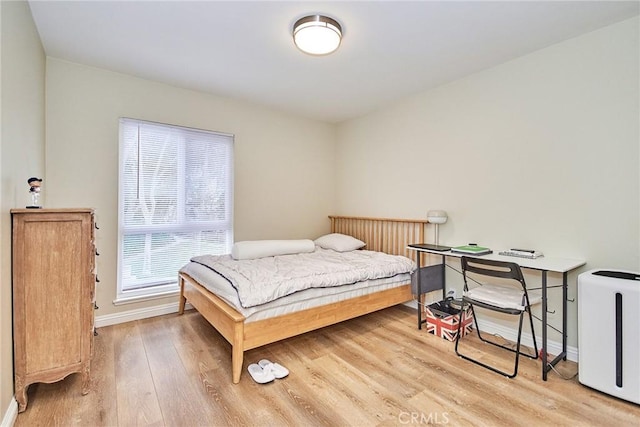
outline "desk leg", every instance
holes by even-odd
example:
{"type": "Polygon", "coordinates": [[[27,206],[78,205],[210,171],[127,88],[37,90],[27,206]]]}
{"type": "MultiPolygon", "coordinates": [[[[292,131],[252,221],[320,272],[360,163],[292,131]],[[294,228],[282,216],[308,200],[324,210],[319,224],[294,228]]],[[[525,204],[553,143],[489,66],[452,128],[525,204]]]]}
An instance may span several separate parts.
{"type": "Polygon", "coordinates": [[[543,381],[547,381],[547,374],[548,370],[547,363],[547,271],[542,270],[542,346],[541,350],[542,368],[542,377],[543,381]]]}
{"type": "Polygon", "coordinates": [[[446,298],[446,281],[445,277],[446,263],[446,259],[444,255],[442,255],[441,271],[442,279],[442,284],[441,282],[442,290],[442,300],[444,301],[446,298]]]}
{"type": "Polygon", "coordinates": [[[563,314],[562,327],[562,352],[556,356],[553,360],[549,361],[547,353],[547,272],[543,270],[542,275],[542,331],[543,336],[542,349],[542,376],[544,381],[547,381],[547,372],[561,360],[567,360],[567,321],[568,317],[567,310],[567,272],[563,272],[562,295],[563,300],[562,305],[563,314]]]}
{"type": "Polygon", "coordinates": [[[418,306],[418,313],[417,317],[418,321],[418,328],[420,331],[422,324],[422,307],[423,299],[421,289],[421,277],[420,266],[421,252],[416,250],[416,260],[417,268],[416,273],[417,275],[416,282],[418,306]]]}
{"type": "Polygon", "coordinates": [[[562,331],[563,347],[563,353],[564,355],[563,360],[567,361],[567,321],[568,317],[567,312],[567,302],[568,298],[567,291],[568,293],[567,286],[567,277],[568,273],[564,271],[563,276],[563,327],[562,331]]]}

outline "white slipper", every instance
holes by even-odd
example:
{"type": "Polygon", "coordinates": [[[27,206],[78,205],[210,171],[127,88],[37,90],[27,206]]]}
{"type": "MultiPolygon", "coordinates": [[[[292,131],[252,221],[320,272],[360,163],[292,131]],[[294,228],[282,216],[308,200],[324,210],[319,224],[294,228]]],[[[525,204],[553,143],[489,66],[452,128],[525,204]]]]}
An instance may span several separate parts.
{"type": "Polygon", "coordinates": [[[265,370],[257,364],[250,364],[248,367],[248,371],[254,381],[258,383],[263,384],[273,381],[275,379],[275,375],[269,370],[265,370]]]}
{"type": "Polygon", "coordinates": [[[283,366],[277,363],[274,363],[266,359],[263,359],[258,362],[258,365],[266,372],[271,372],[276,378],[280,379],[285,377],[289,374],[289,370],[283,366]]]}

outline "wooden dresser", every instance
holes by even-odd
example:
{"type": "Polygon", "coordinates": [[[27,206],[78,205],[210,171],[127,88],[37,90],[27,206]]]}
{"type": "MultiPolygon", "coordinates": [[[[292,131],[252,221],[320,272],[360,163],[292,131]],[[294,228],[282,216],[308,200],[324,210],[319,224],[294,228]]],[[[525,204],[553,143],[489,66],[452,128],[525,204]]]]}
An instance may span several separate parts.
{"type": "Polygon", "coordinates": [[[38,382],[50,383],[61,380],[70,374],[79,372],[82,376],[82,394],[87,394],[89,390],[90,370],[93,336],[95,277],[94,214],[92,209],[12,209],[12,239],[14,344],[15,391],[20,413],[26,409],[28,385],[38,382]]]}

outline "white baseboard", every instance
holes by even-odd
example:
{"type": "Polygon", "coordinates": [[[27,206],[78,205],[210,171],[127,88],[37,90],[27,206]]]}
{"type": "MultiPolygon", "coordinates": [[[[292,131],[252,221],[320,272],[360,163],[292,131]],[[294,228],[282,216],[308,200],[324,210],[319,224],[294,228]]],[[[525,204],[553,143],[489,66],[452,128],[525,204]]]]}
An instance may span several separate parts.
{"type": "MultiPolygon", "coordinates": [[[[95,327],[98,328],[138,320],[174,313],[177,313],[179,308],[179,303],[175,302],[161,305],[111,314],[100,316],[96,316],[95,321],[95,327]]],[[[192,308],[192,307],[188,302],[184,309],[188,310],[192,308]]]]}
{"type": "Polygon", "coordinates": [[[12,398],[7,409],[0,425],[2,427],[12,427],[16,420],[18,413],[18,404],[14,396],[12,398]]]}
{"type": "MultiPolygon", "coordinates": [[[[485,320],[480,320],[479,322],[481,332],[485,332],[489,334],[497,334],[510,341],[516,342],[517,338],[517,330],[509,327],[485,320]]],[[[549,358],[551,359],[562,352],[562,343],[554,341],[548,340],[547,345],[547,353],[549,354],[549,358]]],[[[567,359],[574,362],[578,363],[578,348],[569,346],[567,348],[567,359]]],[[[521,341],[523,345],[530,346],[533,342],[531,334],[523,332],[521,341]]],[[[540,348],[542,340],[538,333],[536,333],[536,341],[539,349],[540,348]]]]}

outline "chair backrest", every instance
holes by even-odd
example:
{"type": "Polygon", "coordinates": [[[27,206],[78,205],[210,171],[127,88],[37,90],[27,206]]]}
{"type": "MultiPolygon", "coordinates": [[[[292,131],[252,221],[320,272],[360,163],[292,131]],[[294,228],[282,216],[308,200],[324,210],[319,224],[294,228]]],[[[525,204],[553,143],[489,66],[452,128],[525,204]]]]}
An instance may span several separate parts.
{"type": "Polygon", "coordinates": [[[519,281],[526,293],[526,286],[523,274],[519,265],[515,263],[474,257],[469,257],[463,256],[461,259],[462,269],[466,284],[467,273],[474,273],[486,276],[510,279],[519,281]]]}
{"type": "MultiPolygon", "coordinates": [[[[462,256],[461,261],[463,275],[465,292],[469,291],[468,282],[468,273],[474,273],[480,275],[511,280],[511,284],[514,285],[513,281],[517,281],[521,287],[523,294],[522,307],[530,307],[530,302],[529,295],[523,274],[519,265],[513,262],[498,261],[494,260],[475,257],[470,257],[462,256]]],[[[472,277],[471,279],[480,285],[483,285],[472,277]]]]}

